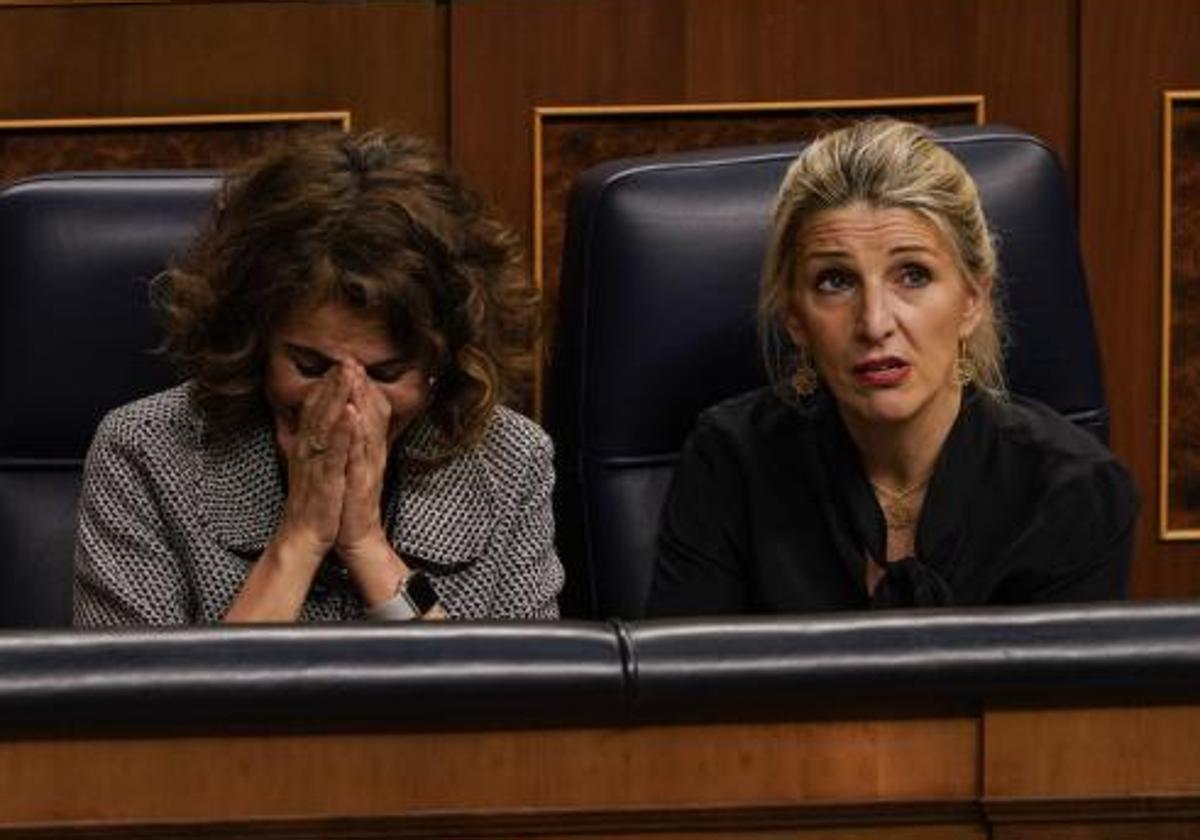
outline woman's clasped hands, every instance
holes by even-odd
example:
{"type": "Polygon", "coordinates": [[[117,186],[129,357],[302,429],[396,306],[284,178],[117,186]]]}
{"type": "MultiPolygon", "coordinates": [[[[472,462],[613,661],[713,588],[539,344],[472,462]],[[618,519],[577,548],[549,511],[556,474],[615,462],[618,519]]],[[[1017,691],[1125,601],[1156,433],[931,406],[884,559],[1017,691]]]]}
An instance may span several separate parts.
{"type": "Polygon", "coordinates": [[[389,543],[381,517],[381,497],[394,426],[392,406],[358,361],[348,359],[333,365],[308,390],[294,423],[276,422],[276,445],[286,463],[287,496],[281,521],[229,618],[294,619],[322,562],[331,551],[346,568],[368,607],[390,599],[409,570],[389,543]],[[243,615],[240,608],[257,605],[266,609],[243,615]],[[255,586],[254,577],[263,578],[264,587],[255,586]]]}
{"type": "Polygon", "coordinates": [[[277,444],[286,461],[287,499],[279,533],[316,563],[332,548],[349,569],[370,559],[380,545],[388,547],[380,516],[380,499],[388,456],[391,409],[389,402],[368,379],[361,365],[352,360],[334,366],[313,386],[304,401],[294,429],[285,424],[277,424],[277,444]]]}

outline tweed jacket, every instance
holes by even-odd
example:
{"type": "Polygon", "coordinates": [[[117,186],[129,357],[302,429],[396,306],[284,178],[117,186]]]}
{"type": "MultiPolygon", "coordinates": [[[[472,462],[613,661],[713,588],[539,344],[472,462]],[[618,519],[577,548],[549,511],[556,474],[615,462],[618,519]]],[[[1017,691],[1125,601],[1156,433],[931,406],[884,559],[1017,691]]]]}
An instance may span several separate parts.
{"type": "MultiPolygon", "coordinates": [[[[284,472],[275,447],[271,421],[266,417],[235,434],[214,435],[190,399],[186,384],[118,408],[102,420],[85,464],[75,559],[74,615],[76,625],[174,624],[221,621],[282,518],[286,493],[284,472]]],[[[450,618],[554,618],[563,575],[554,547],[551,492],[554,481],[551,443],[537,425],[513,411],[497,407],[480,443],[472,450],[433,467],[405,469],[406,458],[436,453],[436,435],[429,421],[420,417],[397,443],[383,504],[384,526],[394,547],[411,566],[426,570],[450,618]]],[[[300,613],[305,621],[363,619],[366,609],[343,567],[331,556],[322,564],[300,613]]]]}

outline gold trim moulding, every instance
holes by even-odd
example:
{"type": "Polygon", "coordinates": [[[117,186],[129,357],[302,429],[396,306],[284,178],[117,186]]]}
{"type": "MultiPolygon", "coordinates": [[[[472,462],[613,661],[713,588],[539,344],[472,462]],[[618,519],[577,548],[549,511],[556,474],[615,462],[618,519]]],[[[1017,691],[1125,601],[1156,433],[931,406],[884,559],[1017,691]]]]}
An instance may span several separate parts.
{"type": "Polygon", "coordinates": [[[54,7],[75,8],[89,6],[137,5],[182,5],[193,0],[0,0],[0,8],[47,7],[54,7]]]}
{"type": "Polygon", "coordinates": [[[608,105],[565,105],[535,106],[534,113],[537,118],[552,117],[669,114],[701,114],[712,113],[809,111],[827,109],[843,109],[866,110],[874,108],[973,105],[976,109],[976,119],[979,124],[985,121],[985,98],[983,94],[883,98],[745,102],[608,105]]]}
{"type": "Polygon", "coordinates": [[[32,119],[0,120],[0,130],[26,130],[157,127],[207,125],[237,125],[271,123],[327,121],[340,123],[342,131],[349,131],[352,123],[351,112],[347,110],[332,111],[270,112],[253,113],[203,114],[103,117],[42,118],[32,119]]]}
{"type": "Polygon", "coordinates": [[[1160,412],[1159,435],[1158,519],[1158,538],[1165,542],[1200,541],[1200,529],[1171,529],[1169,519],[1169,475],[1171,396],[1170,391],[1172,316],[1172,273],[1171,269],[1173,229],[1171,192],[1173,172],[1173,123],[1174,107],[1177,102],[1200,102],[1200,90],[1163,90],[1162,134],[1161,231],[1160,280],[1161,289],[1160,374],[1159,403],[1160,412]]]}

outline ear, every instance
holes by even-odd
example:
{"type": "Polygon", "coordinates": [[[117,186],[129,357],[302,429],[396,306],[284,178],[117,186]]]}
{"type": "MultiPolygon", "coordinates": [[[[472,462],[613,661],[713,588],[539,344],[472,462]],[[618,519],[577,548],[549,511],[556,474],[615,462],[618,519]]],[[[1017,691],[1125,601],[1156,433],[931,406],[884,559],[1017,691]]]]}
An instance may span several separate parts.
{"type": "Polygon", "coordinates": [[[781,319],[783,328],[795,347],[800,348],[808,347],[807,336],[801,321],[794,311],[789,309],[781,319]]]}
{"type": "Polygon", "coordinates": [[[991,306],[993,279],[989,274],[979,278],[973,283],[965,283],[966,293],[966,298],[960,334],[964,337],[971,335],[985,316],[990,312],[991,306]]]}

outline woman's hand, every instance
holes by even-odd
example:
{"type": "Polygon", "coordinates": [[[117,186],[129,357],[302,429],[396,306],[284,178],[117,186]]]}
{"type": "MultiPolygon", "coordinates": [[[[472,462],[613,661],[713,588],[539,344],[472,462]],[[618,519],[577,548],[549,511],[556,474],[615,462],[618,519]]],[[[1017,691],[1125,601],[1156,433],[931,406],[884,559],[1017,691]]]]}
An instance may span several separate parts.
{"type": "Polygon", "coordinates": [[[381,519],[381,500],[388,457],[388,430],[391,412],[390,404],[368,380],[364,370],[356,363],[344,364],[350,380],[349,401],[346,407],[350,432],[345,469],[345,489],[336,538],[336,550],[344,562],[351,566],[363,551],[374,543],[387,543],[381,519]]]}
{"type": "Polygon", "coordinates": [[[322,558],[332,547],[346,566],[368,607],[390,600],[409,570],[391,546],[383,527],[380,508],[390,443],[391,404],[369,380],[363,367],[351,359],[333,367],[305,398],[294,432],[285,424],[276,425],[276,441],[287,462],[288,490],[283,519],[225,619],[233,621],[256,620],[295,620],[322,558]]]}
{"type": "Polygon", "coordinates": [[[294,433],[279,425],[276,432],[277,444],[287,460],[288,489],[283,518],[276,534],[276,540],[284,542],[312,561],[315,567],[337,540],[346,491],[349,454],[355,435],[355,422],[349,403],[354,378],[343,366],[335,366],[312,390],[304,401],[299,422],[294,433]]]}
{"type": "Polygon", "coordinates": [[[391,403],[370,380],[362,366],[355,362],[344,363],[351,379],[347,409],[351,431],[346,464],[344,497],[335,549],[354,579],[368,606],[390,599],[408,570],[388,541],[381,517],[381,501],[390,445],[389,434],[392,418],[391,403]]]}
{"type": "Polygon", "coordinates": [[[349,452],[354,433],[354,422],[348,401],[353,379],[336,366],[307,394],[294,432],[281,423],[276,426],[276,442],[287,462],[288,490],[283,519],[224,618],[229,622],[262,621],[296,621],[320,563],[337,538],[344,501],[349,452]]]}

